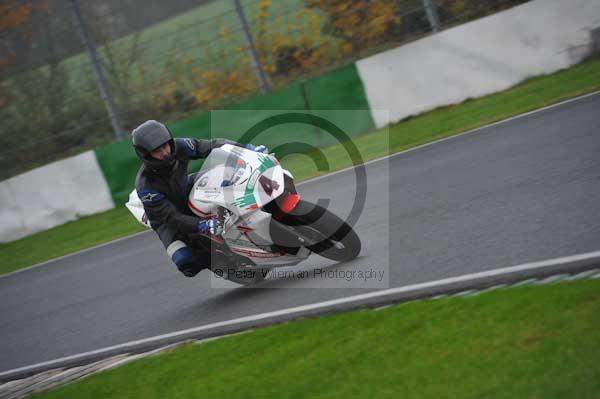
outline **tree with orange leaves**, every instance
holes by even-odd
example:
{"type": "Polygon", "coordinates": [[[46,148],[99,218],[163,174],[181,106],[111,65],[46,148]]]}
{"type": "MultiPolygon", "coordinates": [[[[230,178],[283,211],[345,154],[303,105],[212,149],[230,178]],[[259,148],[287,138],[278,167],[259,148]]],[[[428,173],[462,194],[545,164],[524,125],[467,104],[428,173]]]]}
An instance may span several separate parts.
{"type": "MultiPolygon", "coordinates": [[[[30,17],[33,5],[31,0],[23,2],[17,2],[17,0],[5,0],[0,5],[0,33],[2,38],[0,41],[0,77],[6,69],[15,63],[16,57],[14,46],[14,42],[7,37],[8,32],[14,32],[19,31],[23,35],[25,40],[29,41],[31,37],[31,30],[22,31],[23,26],[27,23],[30,17]]],[[[8,101],[4,85],[0,83],[0,107],[3,107],[8,101]]]]}
{"type": "MultiPolygon", "coordinates": [[[[4,35],[8,32],[13,32],[19,30],[29,19],[33,6],[32,1],[21,2],[17,2],[17,0],[8,0],[0,4],[0,32],[4,35]]],[[[15,51],[10,41],[4,38],[0,42],[2,56],[0,59],[0,72],[15,61],[15,51]]],[[[31,31],[25,31],[24,34],[28,41],[31,37],[31,31]]]]}
{"type": "Polygon", "coordinates": [[[402,31],[402,20],[396,2],[385,0],[354,1],[344,0],[307,0],[308,7],[323,10],[329,17],[329,21],[324,28],[325,33],[343,40],[342,49],[345,53],[351,53],[392,40],[400,35],[402,31]]]}

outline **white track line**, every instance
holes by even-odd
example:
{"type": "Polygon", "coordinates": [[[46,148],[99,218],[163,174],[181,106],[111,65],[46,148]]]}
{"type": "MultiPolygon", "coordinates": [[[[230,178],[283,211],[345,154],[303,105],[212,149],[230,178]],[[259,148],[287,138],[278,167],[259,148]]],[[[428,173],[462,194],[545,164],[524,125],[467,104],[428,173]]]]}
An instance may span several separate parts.
{"type": "MultiPolygon", "coordinates": [[[[541,112],[558,107],[590,97],[597,95],[600,95],[600,90],[587,94],[540,108],[486,125],[479,127],[460,133],[433,141],[382,157],[365,162],[361,165],[367,165],[378,162],[427,147],[433,145],[437,144],[470,134],[512,121],[541,112]]],[[[357,166],[351,166],[346,168],[310,179],[304,181],[297,185],[308,183],[330,177],[340,173],[342,173],[355,168],[357,166]]],[[[382,128],[376,129],[381,131],[382,128]]]]}
{"type": "Polygon", "coordinates": [[[0,372],[0,376],[58,364],[114,351],[132,349],[139,345],[149,344],[163,340],[196,333],[216,328],[236,325],[242,323],[258,321],[280,316],[299,314],[308,311],[328,308],[333,306],[358,302],[367,299],[382,297],[393,294],[406,293],[423,289],[437,287],[454,283],[471,281],[475,279],[499,276],[505,274],[534,270],[576,262],[596,259],[600,260],[600,251],[586,253],[522,264],[520,265],[464,275],[428,282],[393,288],[300,306],[218,322],[178,331],[95,350],[11,370],[0,372]]]}
{"type": "MultiPolygon", "coordinates": [[[[450,140],[466,135],[474,133],[495,126],[525,117],[534,114],[558,107],[590,97],[600,94],[600,90],[560,102],[502,120],[461,133],[440,139],[414,147],[389,155],[371,160],[361,164],[365,166],[407,153],[450,140]]],[[[67,257],[73,256],[90,251],[149,232],[148,230],[111,241],[56,258],[22,269],[9,273],[0,276],[0,278],[27,271],[67,257]]],[[[355,166],[351,166],[346,168],[320,176],[300,182],[297,186],[328,178],[355,168],[355,166]]]]}

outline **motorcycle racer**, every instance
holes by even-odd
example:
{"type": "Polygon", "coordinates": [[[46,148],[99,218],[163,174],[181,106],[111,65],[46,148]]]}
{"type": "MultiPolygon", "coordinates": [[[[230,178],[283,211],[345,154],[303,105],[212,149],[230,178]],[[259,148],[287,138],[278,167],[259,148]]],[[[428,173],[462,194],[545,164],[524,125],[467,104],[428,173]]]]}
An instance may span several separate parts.
{"type": "Polygon", "coordinates": [[[222,221],[207,214],[207,218],[200,218],[190,212],[187,206],[187,199],[194,180],[192,175],[188,176],[188,165],[190,160],[206,158],[212,150],[226,144],[231,144],[259,152],[266,152],[266,146],[243,145],[232,140],[222,139],[200,140],[192,138],[174,138],[168,128],[163,124],[154,120],[147,120],[132,131],[133,146],[136,154],[143,163],[136,177],[135,187],[151,226],[165,246],[167,254],[181,273],[188,277],[193,277],[203,269],[211,267],[211,251],[193,251],[186,243],[189,234],[218,235],[222,232],[222,221]]]}

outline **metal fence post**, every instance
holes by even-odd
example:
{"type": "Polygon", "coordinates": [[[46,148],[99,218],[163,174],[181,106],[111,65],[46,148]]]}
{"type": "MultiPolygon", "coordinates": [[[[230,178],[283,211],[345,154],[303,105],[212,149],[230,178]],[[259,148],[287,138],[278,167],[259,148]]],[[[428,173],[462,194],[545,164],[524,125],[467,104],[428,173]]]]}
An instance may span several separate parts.
{"type": "Polygon", "coordinates": [[[87,49],[91,60],[93,70],[98,88],[108,113],[113,130],[116,138],[121,140],[124,136],[124,131],[117,112],[113,98],[103,73],[98,57],[95,44],[88,30],[82,17],[79,5],[78,0],[71,0],[73,19],[73,23],[75,27],[79,32],[82,42],[87,49]]]}
{"type": "Polygon", "coordinates": [[[434,0],[423,0],[423,4],[430,24],[433,32],[437,32],[441,30],[441,26],[437,10],[437,6],[434,0]]]}
{"type": "Polygon", "coordinates": [[[241,4],[239,0],[233,0],[236,12],[241,23],[253,68],[254,68],[258,82],[262,92],[265,93],[270,90],[270,85],[265,74],[260,62],[256,48],[253,41],[251,32],[241,4]]]}

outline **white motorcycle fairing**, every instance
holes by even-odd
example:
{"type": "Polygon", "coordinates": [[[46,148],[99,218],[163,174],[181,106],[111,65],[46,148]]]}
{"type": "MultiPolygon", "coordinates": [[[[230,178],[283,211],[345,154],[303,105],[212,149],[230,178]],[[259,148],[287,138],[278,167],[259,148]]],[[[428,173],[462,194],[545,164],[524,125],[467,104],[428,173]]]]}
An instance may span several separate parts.
{"type": "Polygon", "coordinates": [[[296,255],[287,254],[278,249],[270,234],[271,214],[260,210],[263,206],[284,194],[284,174],[291,175],[288,171],[283,169],[276,158],[272,155],[263,154],[228,144],[212,151],[197,174],[194,184],[189,194],[188,205],[192,212],[201,217],[214,216],[220,207],[227,210],[229,214],[226,218],[222,237],[231,251],[251,259],[259,268],[296,265],[310,255],[311,251],[302,247],[296,255]]]}
{"type": "MultiPolygon", "coordinates": [[[[308,257],[312,252],[308,249],[302,246],[295,255],[283,253],[275,244],[270,234],[271,214],[259,209],[284,194],[284,175],[294,178],[290,172],[282,168],[275,156],[255,152],[239,147],[227,144],[217,149],[212,150],[197,174],[188,198],[188,208],[200,218],[215,217],[220,208],[227,210],[222,237],[231,251],[248,258],[254,262],[257,268],[265,268],[296,265],[308,257]]],[[[151,228],[142,204],[135,189],[130,194],[126,206],[136,219],[146,227],[151,228]]]]}

